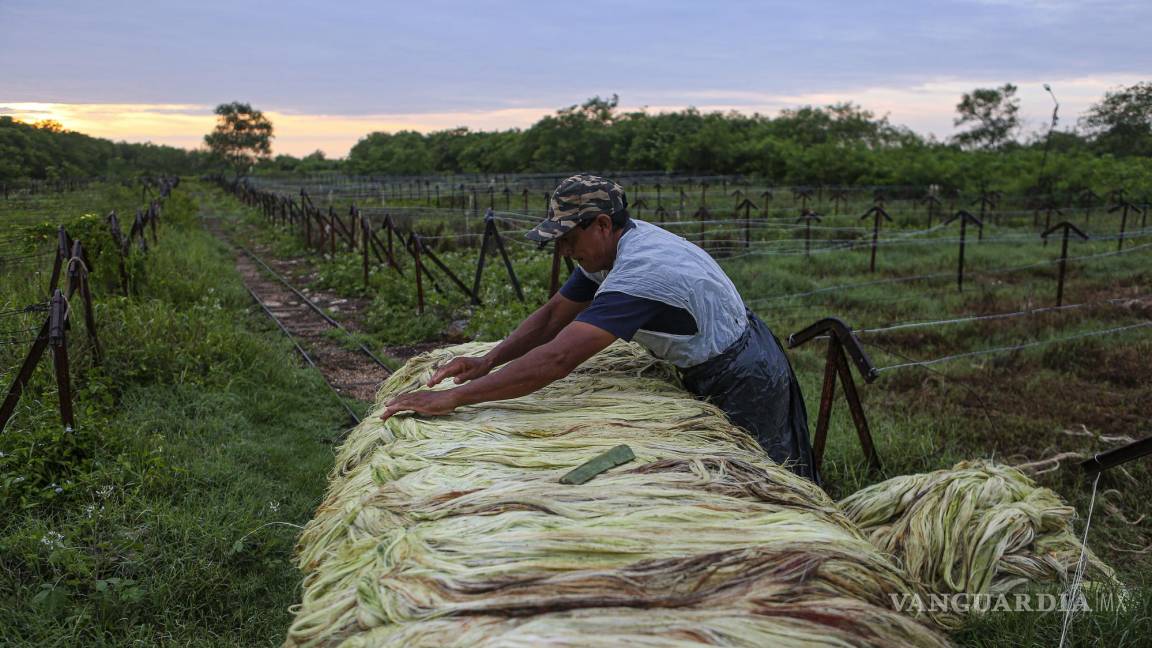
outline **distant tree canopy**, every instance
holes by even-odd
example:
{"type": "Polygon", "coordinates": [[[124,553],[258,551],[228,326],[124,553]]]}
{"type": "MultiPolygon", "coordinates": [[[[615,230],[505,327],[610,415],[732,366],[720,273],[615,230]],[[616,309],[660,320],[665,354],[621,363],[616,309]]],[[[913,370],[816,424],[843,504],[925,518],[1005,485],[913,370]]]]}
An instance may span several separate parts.
{"type": "Polygon", "coordinates": [[[1019,99],[1014,96],[1018,87],[1009,83],[997,88],[978,88],[969,93],[965,93],[955,109],[959,115],[954,121],[955,126],[973,124],[970,129],[955,136],[955,141],[963,146],[992,150],[1000,147],[1011,140],[1020,127],[1018,112],[1020,107],[1019,99]]]}
{"type": "Polygon", "coordinates": [[[245,172],[258,161],[265,160],[271,157],[271,141],[274,136],[272,123],[258,110],[253,109],[248,103],[232,102],[218,105],[214,111],[217,116],[217,123],[213,131],[204,138],[213,159],[226,164],[239,176],[245,172]]]}
{"type": "Polygon", "coordinates": [[[29,124],[7,116],[0,116],[0,181],[9,181],[21,178],[52,180],[64,178],[87,178],[101,176],[132,176],[144,174],[189,174],[198,172],[202,168],[203,154],[174,147],[149,144],[132,144],[97,138],[64,129],[58,122],[50,121],[29,124]]]}
{"type": "Polygon", "coordinates": [[[1081,120],[1081,126],[1094,136],[1100,150],[1118,155],[1152,155],[1152,82],[1141,82],[1129,87],[1106,93],[1102,101],[1093,105],[1081,120]]]}
{"type": "MultiPolygon", "coordinates": [[[[410,131],[391,133],[375,132],[360,140],[350,152],[346,169],[353,173],[389,173],[409,175],[468,172],[549,172],[569,169],[672,171],[695,173],[779,174],[787,165],[854,155],[901,145],[923,146],[924,139],[850,103],[785,111],[778,118],[734,113],[702,113],[692,108],[673,113],[619,112],[617,96],[607,99],[595,97],[580,105],[573,105],[546,116],[527,129],[496,132],[475,132],[462,128],[423,134],[410,131]]],[[[829,170],[829,181],[855,181],[850,170],[829,170]]]]}
{"type": "MultiPolygon", "coordinates": [[[[771,117],[759,114],[704,113],[692,108],[674,112],[620,111],[617,97],[591,99],[556,111],[527,128],[484,133],[458,128],[422,134],[412,131],[370,133],[359,141],[346,159],[330,159],[318,151],[301,158],[285,155],[270,156],[271,123],[247,104],[223,104],[219,143],[242,148],[221,148],[215,164],[224,165],[233,153],[234,170],[264,173],[332,172],[403,175],[470,173],[560,173],[570,171],[633,171],[750,175],[790,185],[912,185],[949,184],[968,188],[988,184],[1005,191],[1025,190],[1038,182],[1045,146],[1051,154],[1042,174],[1059,190],[1152,185],[1152,83],[1145,82],[1109,93],[1081,121],[1082,132],[1062,130],[1017,141],[1015,86],[968,92],[959,104],[973,129],[946,143],[923,137],[851,103],[798,107],[771,117]]],[[[168,173],[192,174],[209,170],[208,153],[147,144],[116,143],[64,130],[58,123],[28,124],[0,116],[0,181],[23,177],[42,179],[168,173]]]]}
{"type": "MultiPolygon", "coordinates": [[[[1015,138],[1019,129],[1017,89],[1009,83],[999,88],[973,91],[962,98],[960,123],[974,127],[948,143],[926,138],[850,102],[785,110],[775,117],[734,113],[704,113],[692,108],[671,113],[620,112],[616,97],[591,99],[544,117],[528,128],[493,132],[476,132],[459,128],[423,134],[411,131],[370,133],[353,147],[342,170],[349,173],[407,175],[467,173],[548,173],[570,171],[638,171],[754,175],[791,185],[924,185],[942,183],[965,187],[996,186],[1004,190],[1025,191],[1038,180],[1045,140],[1044,134],[1019,143],[1015,138]]],[[[1100,157],[1098,143],[1073,131],[1053,132],[1045,175],[1054,178],[1055,188],[1071,191],[1090,186],[1152,183],[1152,158],[1114,163],[1100,157]]]]}

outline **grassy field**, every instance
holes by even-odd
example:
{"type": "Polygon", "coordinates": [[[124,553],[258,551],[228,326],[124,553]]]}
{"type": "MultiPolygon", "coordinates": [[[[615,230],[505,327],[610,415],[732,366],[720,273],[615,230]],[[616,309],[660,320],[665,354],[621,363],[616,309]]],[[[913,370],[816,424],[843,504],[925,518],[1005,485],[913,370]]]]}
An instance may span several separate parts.
{"type": "MultiPolygon", "coordinates": [[[[428,288],[428,313],[417,316],[410,260],[403,261],[406,277],[374,264],[368,287],[362,286],[360,256],[345,251],[332,256],[307,252],[294,232],[272,228],[258,212],[207,186],[185,181],[165,207],[159,244],[146,256],[135,252],[129,262],[136,293],[120,296],[102,215],[113,208],[127,215],[142,205],[139,188],[107,187],[54,197],[51,204],[0,205],[0,216],[42,235],[10,237],[1,256],[51,251],[50,229],[61,222],[92,246],[97,317],[107,362],[93,367],[78,320],[73,332],[78,427],[64,434],[55,416],[55,390],[45,363],[0,441],[0,495],[11,514],[0,520],[0,645],[272,645],[282,640],[300,577],[288,561],[297,528],[310,518],[322,492],[343,413],[314,373],[300,369],[287,342],[250,305],[225,248],[201,228],[197,214],[222,215],[232,236],[307,261],[320,288],[372,298],[365,338],[381,349],[451,336],[497,339],[545,299],[551,255],[519,242],[515,224],[507,223],[508,246],[527,299],[516,300],[499,260],[489,256],[478,308],[440,276],[443,293],[428,288]]],[[[1091,453],[1111,446],[1106,437],[1148,435],[1152,331],[1137,330],[920,367],[892,369],[861,391],[887,476],[925,471],[980,457],[1024,464],[1065,452],[1091,453]]],[[[891,230],[930,242],[884,245],[871,275],[867,247],[815,254],[795,254],[798,228],[758,226],[750,252],[740,249],[743,231],[737,224],[707,224],[709,240],[730,239],[720,261],[748,302],[782,338],[819,318],[834,314],[858,329],[1047,306],[1054,302],[1056,244],[1041,246],[1029,213],[986,231],[986,242],[968,242],[965,291],[955,287],[956,225],[925,234],[923,213],[890,208],[896,221],[891,230]]],[[[1100,479],[1088,544],[1133,588],[1127,610],[1080,615],[1071,631],[1074,645],[1137,645],[1152,632],[1150,586],[1152,529],[1143,516],[1152,492],[1148,463],[1135,462],[1100,479]]],[[[912,328],[861,336],[877,367],[1118,327],[1149,319],[1148,299],[1009,318],[912,328]]],[[[1145,297],[1152,280],[1151,248],[1111,256],[1117,241],[1074,242],[1068,280],[1066,305],[1145,297]]],[[[975,620],[955,638],[964,645],[1054,645],[1060,634],[1058,615],[994,613],[975,620]]],[[[836,402],[824,468],[830,492],[837,498],[883,477],[868,475],[844,404],[836,402]]],[[[0,276],[0,312],[43,301],[49,258],[8,268],[0,276]]],[[[823,344],[814,342],[791,353],[814,419],[823,367],[823,344]]],[[[1067,466],[1036,476],[1085,512],[1092,487],[1067,466]]],[[[470,285],[476,257],[475,241],[430,240],[430,245],[470,285]]],[[[824,220],[827,236],[864,238],[858,216],[867,205],[855,204],[824,220]]],[[[0,345],[1,382],[6,385],[27,346],[0,345]]],[[[1,330],[22,330],[38,324],[40,314],[14,316],[1,330]]],[[[1114,232],[1116,218],[1093,215],[1098,232],[1114,232]]],[[[430,234],[439,222],[432,216],[415,223],[430,234]]],[[[1146,234],[1126,247],[1152,243],[1146,234]]]]}
{"type": "MultiPolygon", "coordinates": [[[[111,252],[93,257],[98,329],[107,360],[94,368],[78,322],[73,328],[72,350],[78,427],[65,433],[55,416],[56,397],[48,362],[42,364],[16,415],[0,438],[0,496],[7,513],[0,521],[0,645],[191,645],[210,646],[273,645],[282,640],[299,577],[288,560],[298,526],[309,519],[320,497],[331,460],[331,439],[340,432],[344,413],[330,398],[318,376],[299,367],[287,342],[253,309],[221,244],[200,227],[196,214],[214,200],[187,182],[165,205],[159,244],[130,263],[137,292],[130,297],[116,296],[111,252]]],[[[58,197],[51,209],[37,214],[36,222],[63,223],[86,242],[108,235],[103,223],[87,232],[84,213],[133,212],[140,192],[107,187],[95,193],[58,197]]],[[[0,311],[42,300],[41,275],[50,259],[41,267],[1,275],[0,311]]],[[[5,386],[26,347],[8,344],[0,353],[5,386]]]]}

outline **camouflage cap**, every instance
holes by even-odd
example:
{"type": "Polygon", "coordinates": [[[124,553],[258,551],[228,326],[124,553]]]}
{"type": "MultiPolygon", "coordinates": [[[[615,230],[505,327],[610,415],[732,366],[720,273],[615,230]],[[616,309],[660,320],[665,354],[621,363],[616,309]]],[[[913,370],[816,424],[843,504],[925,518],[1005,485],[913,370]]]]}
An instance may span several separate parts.
{"type": "Polygon", "coordinates": [[[575,175],[563,180],[553,193],[550,201],[548,218],[526,234],[529,239],[545,244],[558,238],[583,221],[592,219],[601,214],[613,215],[627,210],[627,200],[622,187],[613,181],[594,175],[575,175]]]}

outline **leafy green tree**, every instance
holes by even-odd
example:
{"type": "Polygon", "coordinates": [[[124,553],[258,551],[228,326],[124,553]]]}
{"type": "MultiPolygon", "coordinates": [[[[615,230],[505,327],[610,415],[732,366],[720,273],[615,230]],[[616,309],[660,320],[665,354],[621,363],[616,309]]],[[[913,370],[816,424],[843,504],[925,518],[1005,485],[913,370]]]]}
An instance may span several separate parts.
{"type": "Polygon", "coordinates": [[[1010,82],[998,88],[978,88],[969,93],[965,93],[956,108],[959,115],[954,121],[954,126],[973,124],[972,128],[955,136],[954,141],[962,146],[994,150],[1011,141],[1014,134],[1021,127],[1018,112],[1021,104],[1015,95],[1017,87],[1010,82]]]}
{"type": "Polygon", "coordinates": [[[1102,151],[1119,155],[1152,155],[1152,82],[1141,82],[1116,91],[1107,92],[1100,102],[1093,105],[1080,121],[1080,125],[1093,135],[1098,148],[1102,151]]]}
{"type": "Polygon", "coordinates": [[[218,105],[214,111],[217,116],[217,123],[213,132],[205,136],[205,141],[213,157],[231,167],[238,177],[259,160],[263,160],[271,157],[271,141],[274,136],[272,123],[259,110],[255,110],[247,103],[233,102],[218,105]]]}

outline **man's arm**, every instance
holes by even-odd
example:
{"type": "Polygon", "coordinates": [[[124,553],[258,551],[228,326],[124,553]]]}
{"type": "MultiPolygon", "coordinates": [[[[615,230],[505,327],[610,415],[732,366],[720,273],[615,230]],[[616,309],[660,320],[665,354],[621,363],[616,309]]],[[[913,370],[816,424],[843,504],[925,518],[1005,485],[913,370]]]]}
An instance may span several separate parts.
{"type": "Polygon", "coordinates": [[[528,317],[499,344],[481,358],[456,358],[436,371],[426,385],[430,387],[450,377],[458,384],[484,376],[496,367],[521,357],[533,349],[551,341],[587,307],[589,302],[577,302],[558,293],[528,317]]]}
{"type": "Polygon", "coordinates": [[[399,411],[411,411],[429,415],[447,414],[459,406],[491,401],[511,399],[529,394],[567,375],[591,356],[607,347],[617,338],[612,333],[593,325],[582,322],[574,322],[565,327],[548,342],[528,351],[500,371],[474,380],[463,386],[443,391],[423,391],[399,396],[388,403],[381,419],[386,420],[399,411]]]}

